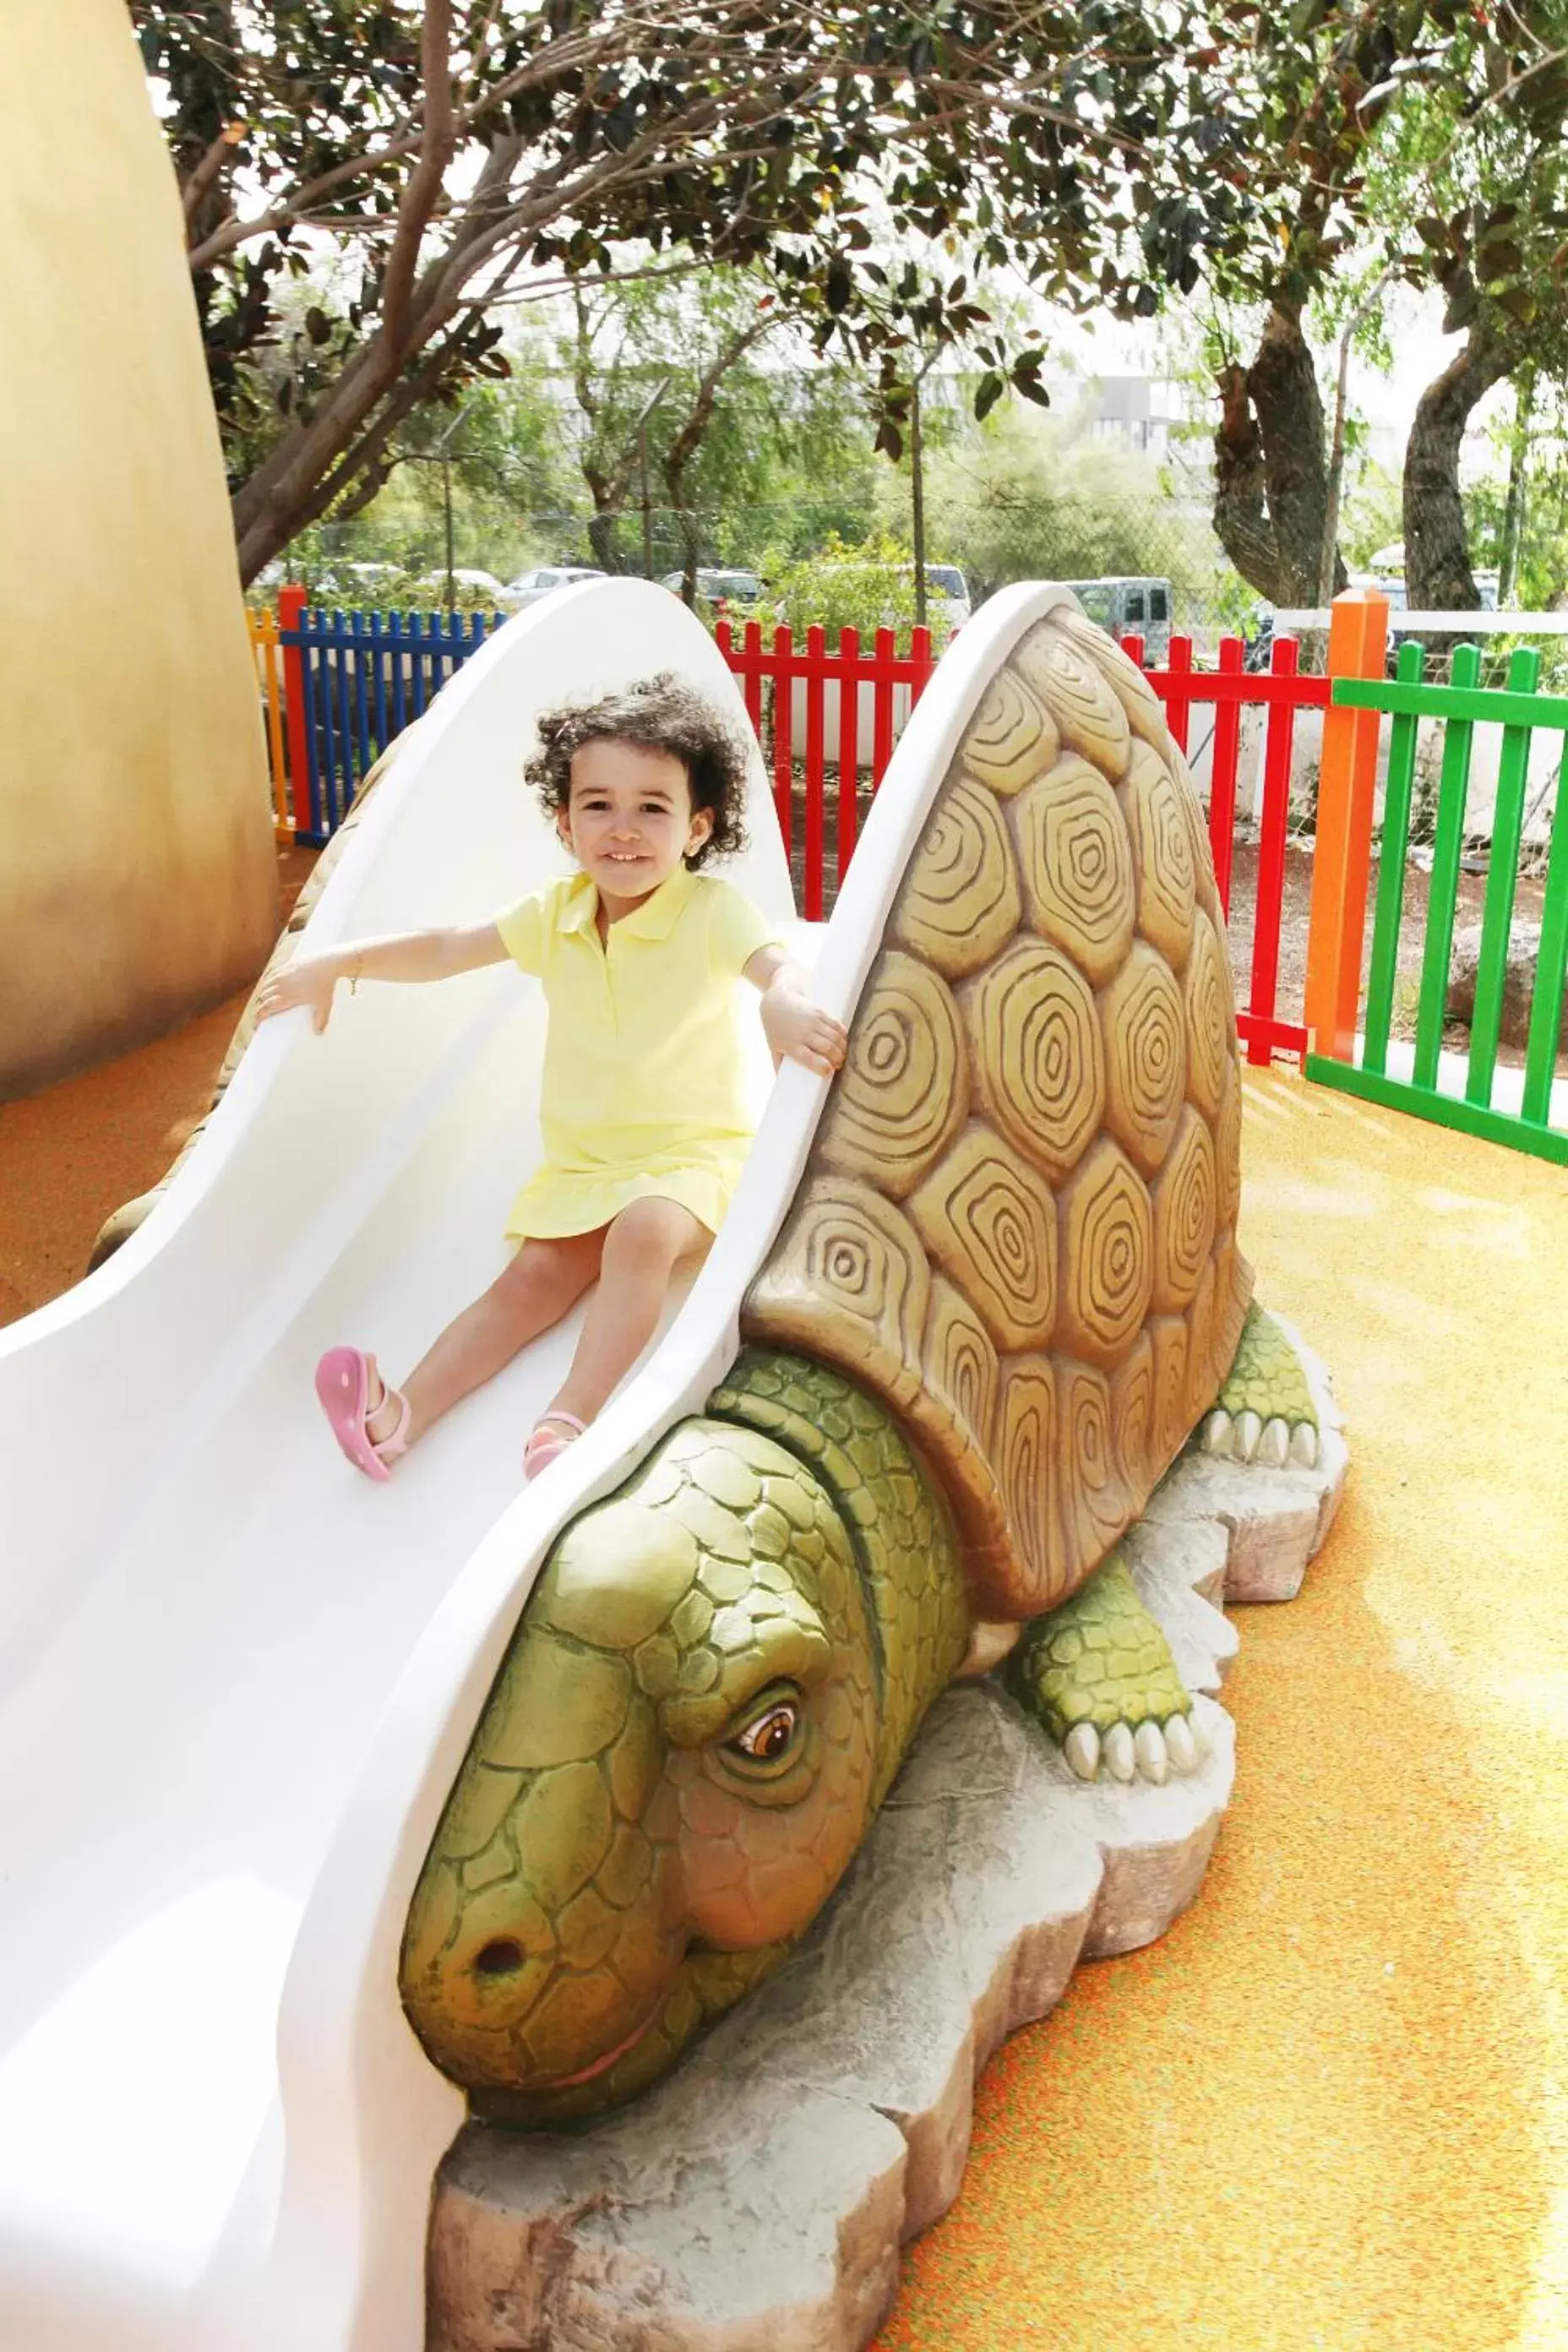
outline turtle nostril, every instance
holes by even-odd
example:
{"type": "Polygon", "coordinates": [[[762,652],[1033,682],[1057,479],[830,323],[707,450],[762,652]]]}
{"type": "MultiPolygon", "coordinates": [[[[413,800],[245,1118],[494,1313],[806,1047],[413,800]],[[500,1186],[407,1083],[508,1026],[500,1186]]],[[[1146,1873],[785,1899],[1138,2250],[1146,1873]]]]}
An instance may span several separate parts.
{"type": "Polygon", "coordinates": [[[500,1976],[516,1971],[522,1967],[524,1956],[520,1945],[512,1939],[498,1939],[489,1943],[480,1949],[473,1962],[474,1973],[482,1976],[500,1976]]]}

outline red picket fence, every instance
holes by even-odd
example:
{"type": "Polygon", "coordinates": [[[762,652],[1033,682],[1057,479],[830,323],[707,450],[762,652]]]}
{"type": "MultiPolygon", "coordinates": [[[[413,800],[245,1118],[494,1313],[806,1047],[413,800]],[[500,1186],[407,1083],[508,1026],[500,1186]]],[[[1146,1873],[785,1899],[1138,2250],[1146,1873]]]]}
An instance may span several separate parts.
{"type": "MultiPolygon", "coordinates": [[[[1230,915],[1241,715],[1247,706],[1266,710],[1257,890],[1250,981],[1247,1002],[1237,1008],[1237,1027],[1250,1063],[1266,1066],[1277,1050],[1304,1060],[1309,1040],[1305,1024],[1278,1017],[1277,1005],[1291,764],[1296,711],[1328,707],[1332,679],[1300,674],[1298,644],[1288,637],[1274,641],[1268,673],[1247,672],[1243,642],[1234,635],[1221,638],[1215,671],[1194,670],[1191,638],[1173,635],[1164,669],[1145,668],[1149,682],[1162,699],[1173,738],[1184,754],[1189,750],[1191,712],[1194,705],[1213,704],[1215,716],[1208,824],[1217,886],[1227,920],[1230,915]]],[[[1121,641],[1129,656],[1144,668],[1142,638],[1131,635],[1121,641]]]]}
{"type": "Polygon", "coordinates": [[[777,627],[765,649],[759,624],[747,623],[738,646],[730,622],[718,622],[715,641],[741,684],[747,711],[769,762],[783,842],[797,881],[797,901],[805,920],[821,921],[826,902],[828,741],[835,747],[833,888],[841,884],[857,841],[862,800],[874,794],[889,761],[897,736],[935,667],[929,629],[913,629],[909,655],[900,656],[891,628],[878,629],[870,651],[861,652],[858,630],[845,628],[830,655],[822,627],[809,627],[804,649],[795,646],[789,628],[777,627]],[[797,857],[795,815],[799,802],[803,822],[797,857]],[[773,688],[764,711],[764,684],[773,688]]]}
{"type": "MultiPolygon", "coordinates": [[[[863,808],[885,772],[897,735],[935,667],[927,631],[914,631],[909,655],[899,656],[892,630],[878,630],[872,647],[862,652],[857,631],[846,630],[831,654],[821,628],[809,629],[804,649],[781,627],[765,646],[758,624],[747,624],[738,645],[730,623],[719,622],[716,641],[742,685],[747,710],[769,763],[778,819],[805,919],[820,921],[853,854],[863,808]]],[[[1300,674],[1296,642],[1276,641],[1268,673],[1248,673],[1240,638],[1222,638],[1215,671],[1194,668],[1191,638],[1175,636],[1163,668],[1145,668],[1179,747],[1188,751],[1194,707],[1215,706],[1209,830],[1222,905],[1230,913],[1242,709],[1249,706],[1266,710],[1260,837],[1250,986],[1237,1023],[1250,1062],[1266,1065],[1276,1051],[1305,1056],[1307,1029],[1277,1013],[1289,787],[1296,711],[1328,705],[1331,681],[1300,674]]],[[[1129,636],[1123,649],[1143,668],[1143,639],[1129,636]]]]}

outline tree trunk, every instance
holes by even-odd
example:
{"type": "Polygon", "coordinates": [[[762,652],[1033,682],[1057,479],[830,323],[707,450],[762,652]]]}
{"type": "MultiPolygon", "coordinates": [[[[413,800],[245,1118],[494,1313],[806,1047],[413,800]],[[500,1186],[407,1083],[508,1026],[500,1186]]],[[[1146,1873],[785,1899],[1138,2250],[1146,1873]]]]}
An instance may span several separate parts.
{"type": "Polygon", "coordinates": [[[1411,609],[1468,612],[1478,608],[1479,594],[1470,563],[1465,515],[1458,472],[1460,448],[1470,415],[1486,392],[1508,372],[1503,352],[1481,319],[1471,327],[1464,348],[1421,396],[1406,445],[1402,488],[1406,592],[1411,609]]]}
{"type": "Polygon", "coordinates": [[[682,597],[689,607],[695,607],[698,589],[698,576],[701,554],[700,525],[696,513],[687,504],[677,504],[675,510],[682,548],[682,597]]]}
{"type": "Polygon", "coordinates": [[[618,574],[621,569],[619,554],[616,545],[616,526],[619,519],[619,509],[617,506],[597,506],[588,521],[587,530],[594,563],[606,573],[618,574]]]}
{"type": "Polygon", "coordinates": [[[510,136],[494,141],[469,205],[447,253],[430,266],[410,297],[408,322],[395,343],[384,324],[359,351],[306,419],[302,417],[233,494],[232,511],[241,581],[246,583],[306,525],[324,513],[331,502],[331,482],[346,488],[341,461],[356,442],[373,437],[384,404],[397,404],[399,379],[423,360],[433,361],[437,378],[450,362],[452,349],[469,331],[476,305],[464,301],[464,271],[482,249],[489,225],[486,205],[509,182],[521,142],[510,136]],[[453,334],[431,354],[430,346],[450,327],[453,334]]]}
{"type": "MultiPolygon", "coordinates": [[[[1215,530],[1238,573],[1272,603],[1289,607],[1317,603],[1329,491],[1323,410],[1310,352],[1302,333],[1299,309],[1277,302],[1271,307],[1251,366],[1228,365],[1218,377],[1223,415],[1215,436],[1215,530]]],[[[1343,584],[1344,568],[1335,555],[1334,585],[1343,584]]]]}
{"type": "Polygon", "coordinates": [[[749,348],[774,331],[777,321],[764,317],[729,335],[699,381],[686,418],[675,434],[663,460],[663,481],[680,536],[683,556],[682,597],[689,607],[695,604],[701,553],[701,524],[687,496],[687,474],[713,421],[721,384],[749,348]]]}
{"type": "Polygon", "coordinates": [[[1523,532],[1526,481],[1531,423],[1533,410],[1537,372],[1534,362],[1528,362],[1519,371],[1515,386],[1515,414],[1510,436],[1509,480],[1499,558],[1499,607],[1509,607],[1515,596],[1523,532]]]}
{"type": "Polygon", "coordinates": [[[661,472],[667,498],[679,536],[682,562],[681,597],[689,609],[695,607],[702,549],[700,521],[688,497],[686,482],[687,463],[698,445],[694,439],[688,445],[684,436],[679,436],[674,450],[667,456],[661,472]]]}

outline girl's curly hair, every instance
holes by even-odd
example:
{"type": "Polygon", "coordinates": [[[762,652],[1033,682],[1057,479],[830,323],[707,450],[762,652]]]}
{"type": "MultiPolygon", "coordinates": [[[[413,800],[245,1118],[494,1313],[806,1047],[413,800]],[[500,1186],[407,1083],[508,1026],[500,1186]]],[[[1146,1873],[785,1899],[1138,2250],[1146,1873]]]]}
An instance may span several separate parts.
{"type": "Polygon", "coordinates": [[[664,672],[589,704],[566,707],[542,713],[537,721],[540,747],[524,766],[524,780],[536,790],[550,816],[569,805],[572,757],[592,740],[615,740],[669,753],[685,763],[694,811],[711,811],[714,824],[707,840],[686,862],[698,868],[711,856],[721,856],[739,851],[746,844],[742,815],[749,753],[745,741],[713,708],[672,672],[664,672]]]}

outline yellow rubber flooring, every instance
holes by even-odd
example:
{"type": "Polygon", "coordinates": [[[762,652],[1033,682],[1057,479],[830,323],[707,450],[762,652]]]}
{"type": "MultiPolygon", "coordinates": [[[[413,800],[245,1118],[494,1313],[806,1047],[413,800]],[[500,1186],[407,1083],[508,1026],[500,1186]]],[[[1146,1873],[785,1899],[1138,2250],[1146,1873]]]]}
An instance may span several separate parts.
{"type": "Polygon", "coordinates": [[[1351,1481],[1337,1526],[1297,1603],[1237,1612],[1243,1644],[1225,1694],[1238,1727],[1238,1789],[1198,1904],[1159,1946],[1080,1971],[1060,2009],[999,2053],[979,2089],[971,2163],[958,2204],[911,2250],[881,2352],[1187,2351],[1195,2346],[1321,2352],[1566,2352],[1568,2333],[1568,1174],[1541,1162],[1273,1074],[1248,1079],[1243,1235],[1265,1300],[1290,1317],[1331,1366],[1352,1448],[1351,1481]]]}

